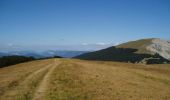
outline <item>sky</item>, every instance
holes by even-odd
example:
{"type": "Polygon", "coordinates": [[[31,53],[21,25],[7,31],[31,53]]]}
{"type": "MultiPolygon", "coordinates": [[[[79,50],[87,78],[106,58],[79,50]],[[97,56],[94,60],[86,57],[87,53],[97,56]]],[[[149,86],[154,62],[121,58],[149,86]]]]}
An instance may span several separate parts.
{"type": "Polygon", "coordinates": [[[160,38],[170,40],[170,0],[0,0],[0,46],[1,46],[0,50],[13,46],[34,46],[39,45],[43,46],[68,45],[89,45],[93,44],[99,45],[118,44],[123,42],[145,38],[160,38]]]}

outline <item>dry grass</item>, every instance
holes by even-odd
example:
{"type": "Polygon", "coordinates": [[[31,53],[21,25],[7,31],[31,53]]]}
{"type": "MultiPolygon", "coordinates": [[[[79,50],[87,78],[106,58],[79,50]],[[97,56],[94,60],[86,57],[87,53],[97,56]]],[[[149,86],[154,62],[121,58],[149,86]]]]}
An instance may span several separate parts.
{"type": "Polygon", "coordinates": [[[45,60],[41,61],[35,61],[27,63],[20,64],[4,68],[0,69],[0,80],[1,78],[0,85],[0,89],[1,93],[0,95],[0,99],[5,100],[28,100],[30,98],[30,94],[33,90],[34,86],[35,88],[38,83],[38,79],[39,81],[43,76],[46,71],[45,70],[39,71],[40,69],[44,69],[44,67],[45,67],[51,63],[53,61],[48,60],[45,60]],[[37,72],[39,73],[36,73],[37,72]]]}
{"type": "Polygon", "coordinates": [[[45,66],[51,64],[52,66],[56,66],[48,76],[48,82],[46,82],[44,97],[44,100],[142,100],[170,100],[170,68],[168,64],[164,65],[145,65],[122,63],[117,62],[95,61],[88,61],[69,59],[62,59],[58,62],[62,62],[59,65],[55,63],[53,59],[50,60],[38,61],[27,63],[17,65],[6,68],[0,69],[0,87],[4,89],[0,97],[3,97],[4,100],[9,98],[5,98],[5,95],[10,95],[8,94],[13,93],[17,95],[17,97],[22,97],[22,99],[28,100],[34,98],[35,95],[33,95],[43,81],[42,81],[52,67],[48,67],[35,75],[33,73],[41,69],[45,66]],[[16,93],[22,88],[22,94],[16,94],[16,93]],[[23,95],[30,91],[31,91],[30,95],[23,95]],[[28,78],[30,76],[33,78],[28,78]],[[16,76],[18,77],[11,77],[16,76]]]}
{"type": "Polygon", "coordinates": [[[158,66],[160,65],[148,65],[150,66],[142,65],[137,65],[124,63],[102,62],[89,61],[73,60],[66,60],[68,61],[64,61],[59,67],[58,66],[51,77],[49,92],[46,99],[53,100],[114,100],[137,100],[141,99],[156,100],[165,100],[170,99],[169,92],[170,94],[170,75],[168,72],[170,72],[168,65],[161,65],[161,67],[158,66]],[[161,72],[164,71],[169,71],[166,73],[161,72]],[[155,68],[156,66],[156,70],[152,70],[155,68]],[[167,70],[164,69],[169,69],[167,70]]]}
{"type": "Polygon", "coordinates": [[[117,47],[120,48],[131,48],[139,50],[136,52],[139,53],[144,53],[145,54],[146,53],[151,54],[149,53],[153,54],[151,52],[147,50],[147,46],[151,44],[152,43],[152,39],[142,39],[140,40],[132,41],[118,45],[117,47]]]}

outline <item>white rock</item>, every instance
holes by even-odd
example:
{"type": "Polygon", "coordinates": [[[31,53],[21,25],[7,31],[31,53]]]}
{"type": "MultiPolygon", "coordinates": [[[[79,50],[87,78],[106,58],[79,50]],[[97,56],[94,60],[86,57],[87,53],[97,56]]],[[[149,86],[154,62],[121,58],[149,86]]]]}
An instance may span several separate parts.
{"type": "Polygon", "coordinates": [[[147,49],[152,52],[157,53],[161,56],[165,58],[166,59],[170,60],[170,42],[163,40],[157,39],[153,39],[151,44],[147,46],[147,49]]]}

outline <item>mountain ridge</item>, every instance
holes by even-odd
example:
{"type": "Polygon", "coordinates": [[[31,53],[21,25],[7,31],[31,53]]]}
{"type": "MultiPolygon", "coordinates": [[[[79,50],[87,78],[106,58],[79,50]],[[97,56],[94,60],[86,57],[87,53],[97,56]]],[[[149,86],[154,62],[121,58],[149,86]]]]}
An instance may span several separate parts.
{"type": "Polygon", "coordinates": [[[156,38],[151,38],[149,39],[142,39],[134,41],[132,41],[120,44],[121,45],[113,46],[108,48],[93,52],[83,54],[79,56],[74,57],[80,59],[95,60],[101,60],[118,61],[124,62],[141,63],[168,63],[170,59],[170,53],[169,55],[170,49],[170,43],[167,41],[156,38]]]}

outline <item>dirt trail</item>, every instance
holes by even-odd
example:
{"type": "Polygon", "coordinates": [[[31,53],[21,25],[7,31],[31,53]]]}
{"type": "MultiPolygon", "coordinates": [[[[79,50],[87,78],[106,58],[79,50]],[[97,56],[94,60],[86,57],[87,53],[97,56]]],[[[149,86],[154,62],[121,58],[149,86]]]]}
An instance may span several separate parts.
{"type": "Polygon", "coordinates": [[[32,80],[30,79],[39,73],[50,68],[51,67],[51,63],[50,65],[48,65],[45,67],[38,70],[34,72],[26,78],[24,82],[28,82],[30,80],[32,80]]]}
{"type": "Polygon", "coordinates": [[[48,71],[40,83],[38,89],[37,89],[33,98],[33,100],[42,100],[45,92],[46,92],[46,91],[48,84],[50,78],[49,78],[52,73],[54,70],[59,64],[59,62],[58,64],[56,59],[55,58],[54,65],[52,65],[52,66],[48,71]]]}
{"type": "Polygon", "coordinates": [[[22,93],[29,91],[26,89],[29,88],[29,85],[31,81],[32,81],[35,76],[44,71],[48,70],[51,66],[51,64],[49,64],[47,65],[44,67],[40,69],[39,69],[32,73],[28,76],[25,78],[24,79],[22,83],[21,83],[16,87],[6,92],[0,99],[5,98],[11,100],[9,99],[16,98],[16,99],[20,96],[18,95],[22,95],[20,93],[20,89],[22,91],[21,88],[26,91],[22,92],[22,93]]]}

